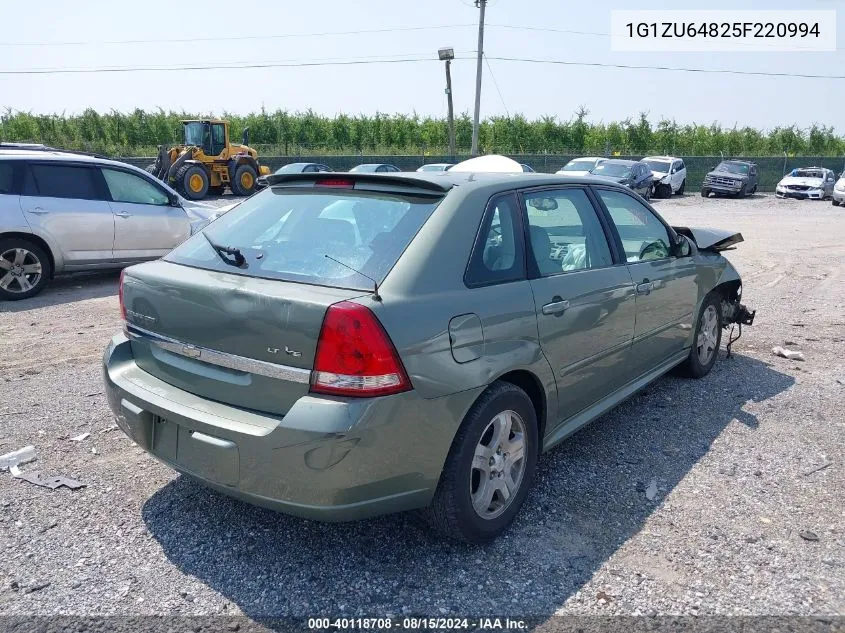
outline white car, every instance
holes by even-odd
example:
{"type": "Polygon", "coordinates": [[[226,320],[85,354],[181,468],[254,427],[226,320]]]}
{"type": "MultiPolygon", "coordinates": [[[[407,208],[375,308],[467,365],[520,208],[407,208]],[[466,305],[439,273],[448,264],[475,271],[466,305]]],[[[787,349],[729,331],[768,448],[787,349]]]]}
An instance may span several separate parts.
{"type": "Polygon", "coordinates": [[[0,146],[0,301],[28,298],[40,292],[55,273],[117,268],[160,257],[207,224],[219,210],[211,205],[185,199],[170,187],[139,168],[120,162],[83,154],[51,149],[0,146]]]}
{"type": "Polygon", "coordinates": [[[845,172],[843,172],[835,184],[832,195],[832,202],[833,206],[838,206],[841,204],[845,203],[845,172]]]}
{"type": "Polygon", "coordinates": [[[571,160],[560,170],[555,173],[559,174],[573,176],[586,176],[597,166],[609,159],[600,157],[579,157],[571,160]]]}
{"type": "Polygon", "coordinates": [[[684,162],[681,158],[669,156],[648,156],[641,160],[647,164],[651,170],[654,178],[656,197],[663,197],[667,198],[674,194],[683,195],[685,188],[685,184],[687,172],[684,162]]]}
{"type": "Polygon", "coordinates": [[[778,184],[776,188],[776,196],[781,198],[814,199],[822,200],[833,196],[836,178],[832,170],[820,167],[809,167],[793,169],[788,176],[784,177],[778,184]]]}

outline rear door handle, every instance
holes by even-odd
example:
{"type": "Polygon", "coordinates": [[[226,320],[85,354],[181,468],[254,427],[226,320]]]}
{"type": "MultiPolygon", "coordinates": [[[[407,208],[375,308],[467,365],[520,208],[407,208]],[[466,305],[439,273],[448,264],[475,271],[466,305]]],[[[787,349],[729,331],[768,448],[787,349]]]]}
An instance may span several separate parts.
{"type": "Polygon", "coordinates": [[[636,290],[637,294],[646,295],[650,294],[651,291],[654,287],[654,283],[649,281],[648,279],[644,279],[642,283],[641,283],[636,286],[636,290]]]}
{"type": "MultiPolygon", "coordinates": [[[[541,310],[543,315],[558,315],[562,313],[569,308],[569,301],[565,300],[557,300],[543,305],[541,310]]],[[[554,299],[558,299],[557,297],[554,299]]]]}
{"type": "Polygon", "coordinates": [[[116,212],[115,215],[119,217],[126,218],[131,217],[132,214],[130,214],[126,212],[116,212]]]}
{"type": "Polygon", "coordinates": [[[49,213],[50,212],[40,207],[35,207],[35,208],[27,210],[27,212],[32,214],[39,215],[44,215],[49,213]]]}

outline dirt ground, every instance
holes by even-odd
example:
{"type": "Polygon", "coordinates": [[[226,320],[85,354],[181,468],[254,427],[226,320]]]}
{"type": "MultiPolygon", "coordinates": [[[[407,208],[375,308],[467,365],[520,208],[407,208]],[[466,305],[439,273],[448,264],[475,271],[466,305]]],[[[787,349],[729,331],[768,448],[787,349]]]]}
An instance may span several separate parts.
{"type": "Polygon", "coordinates": [[[743,275],[743,302],[758,310],[755,323],[706,379],[694,382],[667,376],[542,458],[534,492],[507,537],[480,549],[436,541],[403,515],[347,525],[321,525],[289,518],[233,501],[182,478],[140,451],[113,426],[100,379],[100,358],[110,336],[119,329],[117,272],[57,278],[38,298],[0,305],[0,454],[33,444],[39,459],[23,469],[72,476],[88,485],[79,491],[43,489],[0,473],[0,614],[180,614],[268,616],[447,614],[787,614],[845,614],[845,211],[825,203],[786,200],[760,195],[744,200],[686,197],[654,202],[671,224],[741,230],[746,240],[727,255],[743,275]],[[771,354],[776,344],[803,351],[806,362],[790,361],[771,354]],[[86,431],[92,435],[80,442],[69,439],[86,431]]]}

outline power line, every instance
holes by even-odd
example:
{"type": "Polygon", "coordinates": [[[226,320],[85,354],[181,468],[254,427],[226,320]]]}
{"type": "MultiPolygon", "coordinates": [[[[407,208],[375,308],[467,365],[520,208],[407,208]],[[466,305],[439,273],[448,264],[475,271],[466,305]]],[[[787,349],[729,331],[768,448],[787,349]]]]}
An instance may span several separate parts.
{"type": "Polygon", "coordinates": [[[417,57],[419,58],[395,59],[369,59],[334,61],[288,62],[264,62],[246,63],[235,65],[209,64],[205,65],[189,65],[166,67],[114,67],[63,69],[42,69],[0,70],[0,75],[37,75],[70,74],[123,73],[138,72],[157,72],[190,71],[227,69],[245,69],[314,67],[409,63],[416,62],[434,62],[439,60],[428,57],[417,57]]]}
{"type": "MultiPolygon", "coordinates": [[[[139,72],[169,72],[213,70],[349,66],[427,62],[437,62],[437,58],[427,57],[395,58],[330,59],[305,61],[283,61],[224,63],[166,66],[75,68],[42,68],[11,70],[0,70],[0,76],[71,74],[124,73],[139,72]]],[[[845,75],[824,75],[818,74],[737,70],[622,64],[497,56],[484,55],[484,59],[522,63],[624,69],[649,70],[676,72],[790,78],[823,79],[845,80],[845,75]]],[[[474,57],[460,56],[456,60],[474,59],[474,57]]]]}
{"type": "Polygon", "coordinates": [[[497,82],[488,58],[486,54],[484,56],[484,60],[487,65],[490,75],[499,97],[503,107],[505,110],[506,114],[510,119],[510,114],[504,99],[501,91],[497,82]]]}
{"type": "Polygon", "coordinates": [[[544,64],[625,69],[651,70],[696,73],[721,74],[791,78],[832,79],[845,79],[845,75],[825,75],[798,73],[732,70],[726,69],[713,69],[640,65],[618,64],[594,62],[582,62],[559,60],[505,57],[488,57],[494,60],[538,64],[544,64]]]}
{"type": "Polygon", "coordinates": [[[228,36],[188,38],[173,38],[122,40],[88,41],[72,41],[56,42],[42,41],[18,42],[0,41],[0,46],[74,46],[99,45],[148,44],[234,41],[278,39],[369,34],[375,34],[389,32],[403,32],[448,29],[471,27],[476,25],[469,23],[467,24],[455,24],[424,26],[384,28],[367,30],[333,31],[310,33],[294,33],[262,35],[228,36]]]}

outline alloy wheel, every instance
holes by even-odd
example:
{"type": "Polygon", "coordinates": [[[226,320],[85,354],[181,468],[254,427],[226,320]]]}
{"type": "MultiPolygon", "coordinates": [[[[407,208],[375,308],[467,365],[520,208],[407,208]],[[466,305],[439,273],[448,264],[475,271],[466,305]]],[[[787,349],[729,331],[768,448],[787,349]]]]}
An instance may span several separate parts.
{"type": "Polygon", "coordinates": [[[709,304],[702,314],[700,324],[696,345],[699,362],[703,366],[707,366],[716,352],[716,346],[718,334],[719,322],[716,307],[709,304]]]}
{"type": "Polygon", "coordinates": [[[519,414],[511,410],[507,410],[496,415],[485,428],[476,447],[470,475],[470,490],[473,508],[478,516],[487,520],[494,519],[502,514],[514,499],[521,485],[526,469],[525,449],[526,435],[525,423],[519,414]]]}
{"type": "Polygon", "coordinates": [[[11,293],[24,293],[29,291],[39,283],[42,273],[42,264],[36,255],[25,248],[18,247],[7,250],[0,254],[0,288],[11,293]]]}

